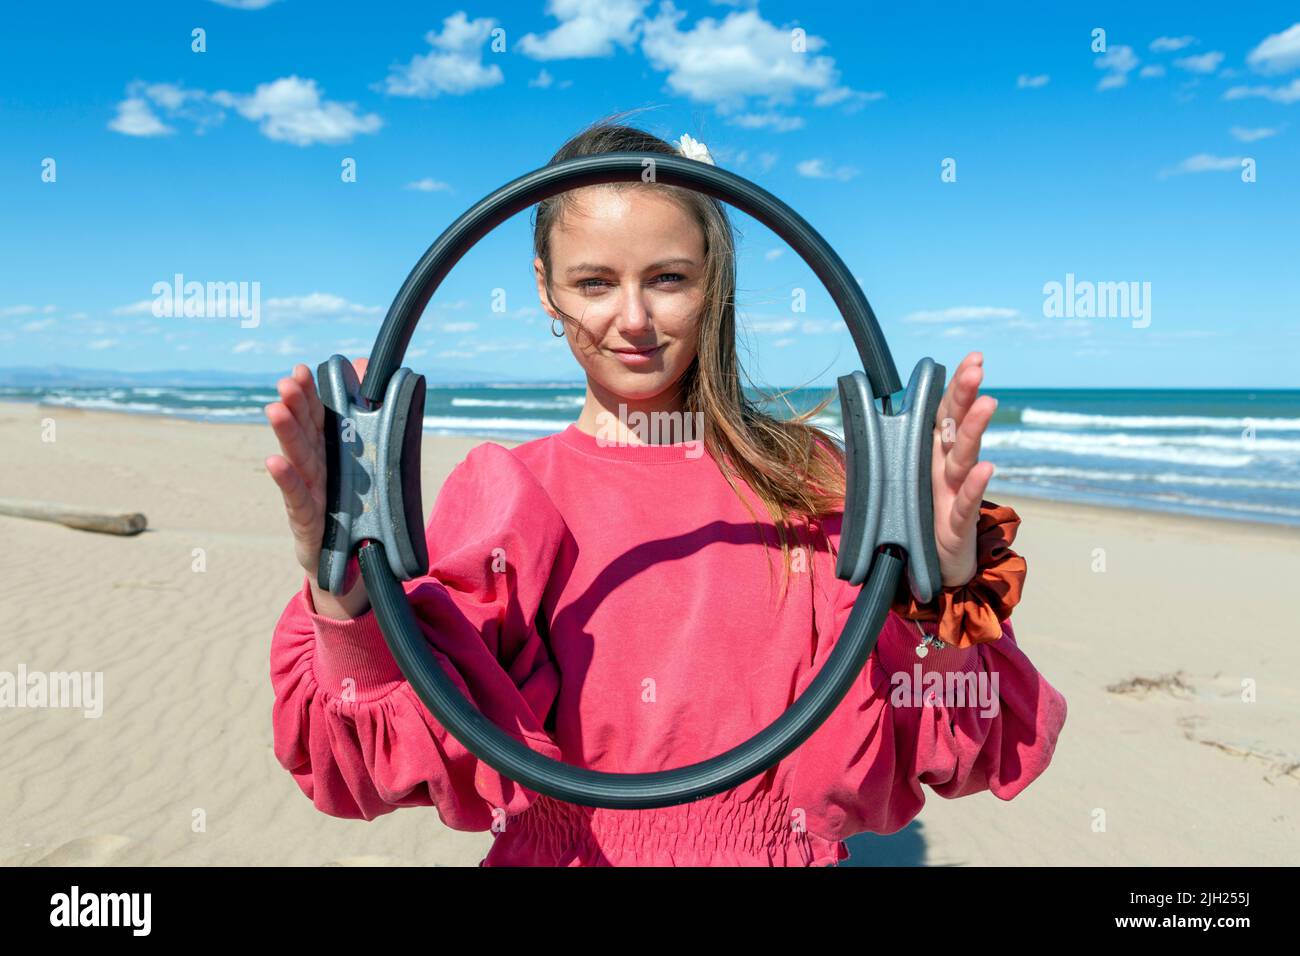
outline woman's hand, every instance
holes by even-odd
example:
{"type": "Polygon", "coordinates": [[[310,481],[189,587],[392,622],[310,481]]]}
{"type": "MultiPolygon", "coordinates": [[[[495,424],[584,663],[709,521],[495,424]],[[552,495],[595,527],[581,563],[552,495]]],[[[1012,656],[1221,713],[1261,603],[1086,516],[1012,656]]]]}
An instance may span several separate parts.
{"type": "MultiPolygon", "coordinates": [[[[264,412],[279,442],[283,454],[267,457],[265,466],[282,494],[298,561],[309,577],[316,611],[323,615],[340,618],[356,617],[369,606],[364,584],[359,581],[345,596],[337,597],[319,588],[316,580],[326,512],[326,457],[324,437],[325,409],[317,393],[312,373],[306,365],[297,364],[289,377],[282,378],[276,386],[281,400],[265,405],[264,412]]],[[[365,376],[366,359],[352,361],[359,377],[365,376]]]]}
{"type": "Polygon", "coordinates": [[[992,463],[978,461],[982,436],[997,407],[996,399],[978,394],[983,375],[982,353],[972,352],[965,357],[952,375],[937,412],[932,457],[932,483],[935,537],[944,587],[958,586],[970,581],[977,569],[977,525],[984,493],[994,470],[992,463]]]}

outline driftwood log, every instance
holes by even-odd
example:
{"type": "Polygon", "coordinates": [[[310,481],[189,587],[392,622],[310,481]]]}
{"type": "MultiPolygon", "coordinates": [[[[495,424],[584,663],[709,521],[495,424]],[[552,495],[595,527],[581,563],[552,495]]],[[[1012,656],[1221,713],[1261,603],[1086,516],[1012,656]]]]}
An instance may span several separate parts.
{"type": "Polygon", "coordinates": [[[139,513],[107,513],[81,507],[47,502],[0,498],[0,515],[4,515],[59,523],[71,528],[95,532],[129,536],[142,532],[147,526],[146,515],[139,513]]]}

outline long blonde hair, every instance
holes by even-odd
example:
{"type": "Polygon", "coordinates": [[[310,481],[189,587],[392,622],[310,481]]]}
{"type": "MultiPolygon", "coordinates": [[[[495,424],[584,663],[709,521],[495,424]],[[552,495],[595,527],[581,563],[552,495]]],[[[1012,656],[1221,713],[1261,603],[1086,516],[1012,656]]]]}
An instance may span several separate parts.
{"type": "MultiPolygon", "coordinates": [[[[831,402],[833,394],[809,411],[782,420],[767,414],[744,394],[735,339],[736,250],[734,228],[722,202],[698,191],[655,183],[633,182],[606,184],[608,188],[656,189],[680,204],[700,225],[705,239],[704,304],[699,327],[696,357],[677,382],[684,410],[703,413],[704,444],[737,495],[759,524],[757,516],[736,486],[739,477],[761,501],[776,530],[785,569],[782,594],[791,568],[791,537],[799,535],[796,529],[816,517],[842,510],[845,485],[843,452],[829,434],[809,422],[831,402]]],[[[672,144],[641,129],[616,123],[625,113],[596,122],[567,141],[547,164],[552,165],[571,158],[620,151],[678,153],[672,144]]],[[[552,296],[551,231],[575,202],[572,192],[566,191],[539,203],[534,213],[534,252],[544,265],[546,296],[557,315],[583,332],[581,323],[558,308],[552,296]]]]}

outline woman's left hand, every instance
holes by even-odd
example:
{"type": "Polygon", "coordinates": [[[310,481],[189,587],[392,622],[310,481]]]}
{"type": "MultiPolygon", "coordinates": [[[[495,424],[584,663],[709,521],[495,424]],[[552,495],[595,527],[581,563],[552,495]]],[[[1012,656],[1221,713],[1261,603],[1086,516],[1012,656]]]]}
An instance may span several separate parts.
{"type": "Polygon", "coordinates": [[[932,460],[932,484],[935,537],[944,587],[958,586],[970,581],[977,569],[977,526],[983,497],[994,468],[990,462],[978,460],[982,436],[997,407],[996,398],[978,395],[983,376],[982,353],[972,352],[965,357],[952,375],[936,415],[932,460]]]}

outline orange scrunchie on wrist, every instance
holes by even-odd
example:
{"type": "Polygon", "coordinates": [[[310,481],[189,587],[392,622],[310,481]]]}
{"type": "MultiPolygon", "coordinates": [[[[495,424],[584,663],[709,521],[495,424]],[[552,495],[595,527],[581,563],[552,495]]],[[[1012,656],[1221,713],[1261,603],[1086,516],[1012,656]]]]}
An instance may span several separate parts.
{"type": "Polygon", "coordinates": [[[891,608],[906,620],[938,622],[938,639],[951,646],[965,648],[999,639],[1002,635],[1001,622],[1007,618],[1020,599],[1026,570],[1026,561],[1010,548],[1021,520],[1014,509],[984,500],[981,505],[977,528],[977,571],[965,585],[944,588],[925,604],[919,604],[911,594],[904,577],[891,608]]]}

